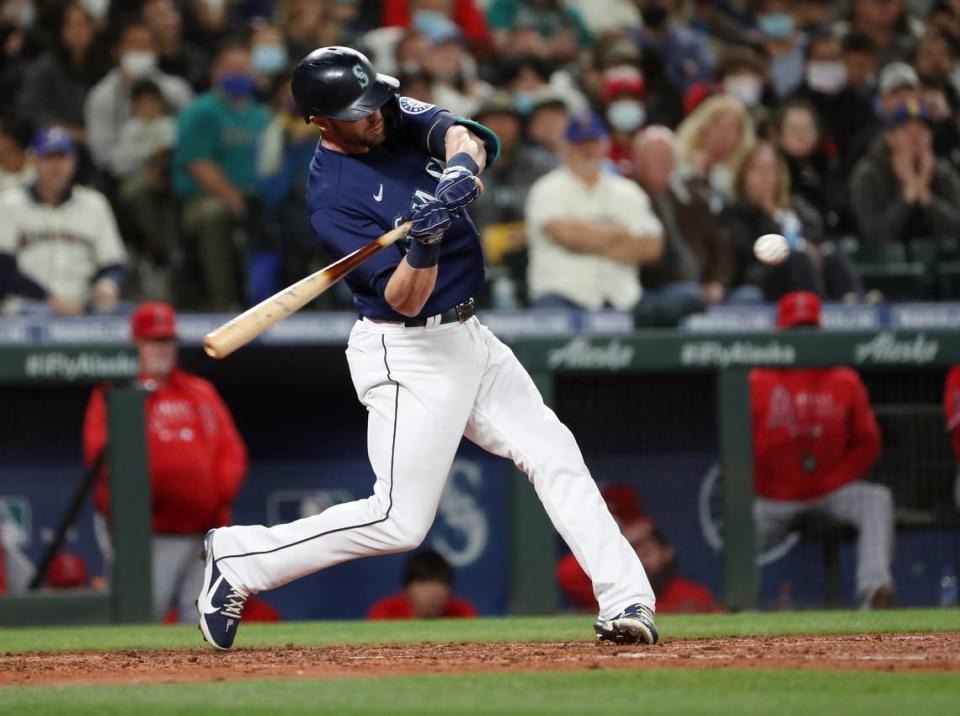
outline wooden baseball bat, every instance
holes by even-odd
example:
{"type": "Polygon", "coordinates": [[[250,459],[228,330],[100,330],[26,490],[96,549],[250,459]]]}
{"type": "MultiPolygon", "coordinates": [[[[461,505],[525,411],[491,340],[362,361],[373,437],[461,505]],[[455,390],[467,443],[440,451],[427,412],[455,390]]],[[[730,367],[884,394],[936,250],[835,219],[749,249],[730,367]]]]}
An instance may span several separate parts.
{"type": "Polygon", "coordinates": [[[211,332],[204,339],[204,351],[213,358],[222,359],[248,343],[279,321],[289,316],[323,293],[369,257],[405,237],[410,228],[410,222],[406,222],[360,248],[275,294],[211,332]]]}

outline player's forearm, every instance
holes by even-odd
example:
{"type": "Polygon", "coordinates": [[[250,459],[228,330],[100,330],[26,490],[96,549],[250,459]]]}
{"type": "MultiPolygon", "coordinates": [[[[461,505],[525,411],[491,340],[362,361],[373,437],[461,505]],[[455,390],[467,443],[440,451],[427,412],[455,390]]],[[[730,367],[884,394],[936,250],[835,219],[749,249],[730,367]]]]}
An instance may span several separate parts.
{"type": "Polygon", "coordinates": [[[480,175],[486,164],[486,152],[483,142],[462,125],[454,125],[449,128],[445,135],[445,142],[446,160],[448,161],[455,155],[459,153],[465,153],[477,164],[479,168],[476,174],[480,175]]]}
{"type": "Polygon", "coordinates": [[[385,299],[395,311],[405,316],[412,317],[419,315],[434,289],[437,277],[437,265],[426,268],[412,268],[405,258],[395,270],[387,284],[384,294],[385,299]]]}

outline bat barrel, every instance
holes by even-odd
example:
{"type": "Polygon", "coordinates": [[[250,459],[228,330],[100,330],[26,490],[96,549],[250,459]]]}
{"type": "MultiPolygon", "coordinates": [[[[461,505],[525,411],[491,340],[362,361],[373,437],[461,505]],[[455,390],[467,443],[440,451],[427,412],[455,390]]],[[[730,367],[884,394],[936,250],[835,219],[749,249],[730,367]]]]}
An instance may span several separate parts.
{"type": "Polygon", "coordinates": [[[348,255],[270,297],[208,334],[203,341],[204,350],[211,358],[222,359],[260,335],[274,324],[292,314],[314,299],[372,255],[403,237],[409,229],[409,223],[405,223],[348,255]]]}

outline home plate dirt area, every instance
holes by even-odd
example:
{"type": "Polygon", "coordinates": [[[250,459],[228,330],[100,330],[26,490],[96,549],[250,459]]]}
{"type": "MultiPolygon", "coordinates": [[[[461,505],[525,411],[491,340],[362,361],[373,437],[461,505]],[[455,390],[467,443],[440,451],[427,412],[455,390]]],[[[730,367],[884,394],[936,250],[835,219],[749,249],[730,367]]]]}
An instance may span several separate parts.
{"type": "Polygon", "coordinates": [[[883,634],[669,639],[657,646],[617,646],[587,642],[541,643],[536,642],[326,646],[310,647],[239,648],[226,654],[207,649],[101,651],[0,654],[0,685],[26,685],[193,682],[258,679],[302,679],[489,672],[606,669],[693,668],[739,668],[949,672],[960,671],[960,633],[927,633],[923,634],[883,634]]]}

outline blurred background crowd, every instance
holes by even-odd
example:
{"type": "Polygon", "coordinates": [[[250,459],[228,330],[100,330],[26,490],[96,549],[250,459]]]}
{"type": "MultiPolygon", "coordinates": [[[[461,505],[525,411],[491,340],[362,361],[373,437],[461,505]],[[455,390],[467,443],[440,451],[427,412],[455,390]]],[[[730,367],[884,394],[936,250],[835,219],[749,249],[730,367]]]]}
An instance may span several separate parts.
{"type": "MultiPolygon", "coordinates": [[[[186,310],[231,311],[257,301],[329,260],[313,238],[304,203],[305,175],[319,135],[298,116],[289,91],[291,68],[318,45],[345,44],[366,51],[377,70],[400,78],[401,93],[484,122],[502,137],[503,158],[483,176],[488,191],[471,211],[485,245],[488,264],[486,307],[560,306],[633,309],[640,321],[667,322],[714,304],[772,302],[791,290],[808,290],[833,301],[934,300],[960,296],[960,124],[960,3],[956,0],[734,0],[670,2],[663,0],[2,0],[0,14],[0,305],[5,313],[113,312],[141,300],[167,300],[186,310]],[[786,261],[774,266],[759,263],[752,251],[754,239],[767,232],[785,235],[792,249],[786,261]],[[628,252],[619,240],[624,232],[651,240],[628,252]]],[[[349,295],[332,292],[316,308],[349,308],[349,295]]]]}

